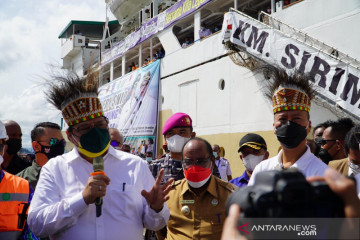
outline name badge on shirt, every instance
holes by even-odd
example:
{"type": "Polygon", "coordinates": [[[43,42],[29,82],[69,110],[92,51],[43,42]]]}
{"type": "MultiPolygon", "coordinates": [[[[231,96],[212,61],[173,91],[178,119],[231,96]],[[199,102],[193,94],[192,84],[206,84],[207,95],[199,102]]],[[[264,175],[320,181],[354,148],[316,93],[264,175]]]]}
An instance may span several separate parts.
{"type": "Polygon", "coordinates": [[[180,200],[180,204],[194,204],[195,202],[195,200],[180,200]]]}

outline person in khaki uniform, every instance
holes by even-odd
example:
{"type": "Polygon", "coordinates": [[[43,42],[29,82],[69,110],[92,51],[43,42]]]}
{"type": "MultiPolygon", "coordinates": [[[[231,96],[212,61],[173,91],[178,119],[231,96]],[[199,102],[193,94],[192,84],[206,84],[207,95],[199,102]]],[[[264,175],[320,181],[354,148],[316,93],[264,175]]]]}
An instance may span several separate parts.
{"type": "Polygon", "coordinates": [[[336,170],[342,174],[346,176],[350,175],[349,174],[349,163],[348,158],[344,158],[344,159],[330,161],[328,166],[336,170]]]}
{"type": "Polygon", "coordinates": [[[237,187],[218,178],[214,177],[211,173],[214,166],[214,157],[212,153],[212,147],[207,141],[200,138],[191,138],[184,146],[182,154],[182,163],[184,171],[185,179],[174,182],[173,186],[169,193],[169,199],[167,202],[170,212],[170,218],[167,225],[167,233],[157,233],[158,239],[177,239],[181,240],[192,239],[220,239],[225,218],[225,206],[228,197],[237,187]]]}

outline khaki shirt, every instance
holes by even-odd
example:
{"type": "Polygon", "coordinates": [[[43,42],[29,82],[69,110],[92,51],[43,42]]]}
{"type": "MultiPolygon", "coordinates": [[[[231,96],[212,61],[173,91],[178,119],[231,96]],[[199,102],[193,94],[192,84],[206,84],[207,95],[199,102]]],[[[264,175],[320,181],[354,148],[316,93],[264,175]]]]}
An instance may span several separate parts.
{"type": "Polygon", "coordinates": [[[348,158],[344,158],[344,159],[330,161],[328,165],[332,168],[338,171],[342,174],[346,176],[348,176],[349,170],[349,162],[348,158]]]}
{"type": "Polygon", "coordinates": [[[170,199],[166,202],[170,211],[170,218],[167,225],[167,234],[166,239],[177,239],[181,240],[190,239],[220,239],[225,218],[226,201],[228,197],[238,187],[212,176],[207,189],[198,196],[190,189],[186,179],[175,182],[169,194],[170,199]]]}

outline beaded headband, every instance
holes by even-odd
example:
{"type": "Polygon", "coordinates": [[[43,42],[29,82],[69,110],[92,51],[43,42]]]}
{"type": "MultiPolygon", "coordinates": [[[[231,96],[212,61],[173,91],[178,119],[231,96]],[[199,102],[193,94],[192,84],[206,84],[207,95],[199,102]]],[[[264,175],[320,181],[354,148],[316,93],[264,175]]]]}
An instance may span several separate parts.
{"type": "Polygon", "coordinates": [[[282,88],[277,91],[274,94],[272,98],[273,104],[273,110],[274,114],[278,112],[285,111],[300,110],[309,112],[310,110],[311,105],[311,101],[307,94],[299,90],[290,88],[282,88]]]}
{"type": "Polygon", "coordinates": [[[72,126],[79,123],[88,121],[88,120],[103,116],[105,116],[104,115],[101,103],[98,97],[81,97],[74,100],[65,106],[62,110],[62,114],[68,126],[72,126]]]}

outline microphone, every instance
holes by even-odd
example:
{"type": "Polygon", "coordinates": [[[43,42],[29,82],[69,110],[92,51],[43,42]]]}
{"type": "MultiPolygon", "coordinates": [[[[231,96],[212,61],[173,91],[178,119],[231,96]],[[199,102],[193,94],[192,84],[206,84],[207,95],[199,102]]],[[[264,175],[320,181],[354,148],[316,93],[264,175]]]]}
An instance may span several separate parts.
{"type": "MultiPolygon", "coordinates": [[[[103,157],[99,156],[93,159],[93,167],[94,173],[101,174],[104,174],[104,162],[103,157]]],[[[96,217],[100,217],[102,213],[102,205],[103,201],[102,197],[98,197],[95,201],[96,209],[96,217]]],[[[95,175],[97,174],[93,174],[95,175]]]]}

